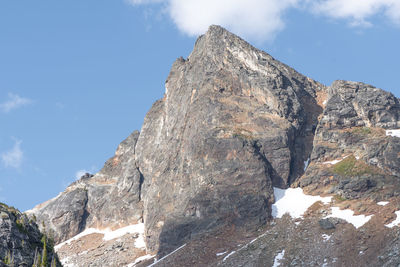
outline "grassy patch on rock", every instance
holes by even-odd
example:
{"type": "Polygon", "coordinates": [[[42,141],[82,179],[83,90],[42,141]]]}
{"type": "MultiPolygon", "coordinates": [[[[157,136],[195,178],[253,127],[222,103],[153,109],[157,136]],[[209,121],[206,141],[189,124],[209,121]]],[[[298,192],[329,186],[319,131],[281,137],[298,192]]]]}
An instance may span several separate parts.
{"type": "Polygon", "coordinates": [[[333,172],[342,176],[348,176],[353,177],[368,174],[374,175],[375,174],[379,174],[382,172],[377,168],[369,165],[364,162],[365,161],[358,160],[353,156],[349,156],[333,166],[332,168],[333,172]]]}
{"type": "Polygon", "coordinates": [[[354,129],[353,128],[352,133],[356,134],[363,135],[363,136],[371,134],[372,132],[371,128],[367,127],[358,127],[354,129]]]}

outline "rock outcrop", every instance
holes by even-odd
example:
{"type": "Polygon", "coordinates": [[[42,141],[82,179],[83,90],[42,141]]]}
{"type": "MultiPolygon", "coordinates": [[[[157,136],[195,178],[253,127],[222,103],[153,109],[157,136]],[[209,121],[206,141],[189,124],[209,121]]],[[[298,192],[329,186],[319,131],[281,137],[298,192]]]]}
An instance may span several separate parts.
{"type": "Polygon", "coordinates": [[[391,94],[380,89],[361,83],[341,81],[335,81],[329,89],[325,108],[316,131],[310,164],[304,176],[300,179],[299,183],[302,187],[309,185],[313,188],[330,186],[329,192],[338,194],[347,199],[360,198],[367,191],[374,191],[367,195],[378,199],[383,192],[388,196],[399,195],[398,178],[400,174],[400,138],[387,136],[386,131],[390,129],[396,129],[400,127],[400,107],[399,100],[391,94]],[[341,161],[336,164],[328,164],[331,159],[341,161]],[[383,186],[385,190],[377,190],[383,186]],[[335,165],[330,168],[326,166],[335,165]]]}
{"type": "Polygon", "coordinates": [[[212,26],[206,34],[198,39],[193,51],[187,60],[179,59],[175,62],[166,83],[166,91],[163,99],[155,103],[145,118],[136,149],[136,157],[144,179],[144,219],[146,226],[147,248],[153,251],[167,251],[181,244],[184,239],[205,230],[226,224],[250,227],[265,224],[270,214],[270,206],[273,201],[272,185],[285,187],[303,173],[303,163],[311,151],[313,131],[317,124],[317,118],[322,109],[316,102],[317,94],[326,89],[322,85],[298,73],[220,27],[212,26]]]}
{"type": "Polygon", "coordinates": [[[340,266],[352,266],[369,262],[374,266],[398,264],[392,257],[396,252],[389,245],[399,239],[399,233],[385,226],[393,217],[400,201],[400,138],[388,135],[387,130],[400,128],[400,101],[391,94],[362,83],[338,81],[327,87],[299,73],[218,26],[211,26],[206,34],[198,39],[190,56],[176,60],[166,81],[164,97],[155,103],[145,117],[141,132],[135,132],[120,144],[114,157],[110,159],[98,174],[85,176],[71,185],[61,195],[28,211],[47,227],[60,245],[60,254],[66,260],[68,253],[83,254],[82,261],[69,259],[74,265],[99,266],[103,263],[119,266],[133,262],[143,266],[158,258],[157,266],[217,265],[230,266],[266,266],[274,264],[274,257],[287,265],[308,266],[328,264],[340,266]],[[301,186],[307,194],[332,196],[330,204],[317,202],[300,219],[273,218],[271,207],[276,200],[273,187],[283,188],[301,186]],[[373,219],[360,229],[370,238],[364,239],[357,229],[342,219],[328,217],[337,206],[368,214],[373,219]],[[130,233],[114,241],[105,238],[105,232],[144,223],[144,232],[130,233]],[[385,209],[378,209],[377,201],[391,202],[385,209]],[[366,256],[359,261],[353,259],[360,251],[366,256]],[[327,235],[336,237],[329,242],[320,236],[327,235]],[[65,243],[60,243],[80,233],[81,235],[65,243]],[[118,257],[110,254],[113,249],[118,250],[118,257]],[[142,238],[146,247],[137,244],[142,238]],[[381,249],[373,251],[377,244],[381,244],[381,249]],[[344,256],[339,256],[345,251],[352,251],[344,256]],[[225,246],[226,251],[217,252],[225,246]]]}
{"type": "Polygon", "coordinates": [[[136,164],[135,157],[135,148],[139,134],[136,130],[125,140],[120,144],[114,156],[106,162],[102,170],[98,173],[94,175],[85,175],[80,179],[69,186],[64,192],[60,193],[57,197],[39,205],[32,210],[27,211],[27,214],[34,214],[39,222],[44,224],[51,233],[55,239],[56,243],[59,243],[73,237],[87,228],[109,228],[113,229],[137,223],[142,221],[143,205],[141,199],[141,189],[143,178],[136,164]]]}
{"type": "MultiPolygon", "coordinates": [[[[0,266],[32,266],[35,259],[35,255],[41,255],[44,248],[44,235],[40,232],[36,223],[28,218],[28,217],[12,207],[7,206],[6,204],[0,203],[0,266]]],[[[46,244],[47,262],[49,267],[54,257],[54,262],[55,266],[61,266],[56,256],[53,252],[52,242],[50,239],[46,239],[47,245],[46,244]]]]}

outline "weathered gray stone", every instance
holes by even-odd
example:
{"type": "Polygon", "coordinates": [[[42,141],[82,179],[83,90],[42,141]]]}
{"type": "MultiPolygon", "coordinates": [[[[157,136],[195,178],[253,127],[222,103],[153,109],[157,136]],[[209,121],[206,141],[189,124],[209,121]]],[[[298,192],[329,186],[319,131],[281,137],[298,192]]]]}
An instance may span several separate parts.
{"type": "Polygon", "coordinates": [[[140,132],[135,131],[125,140],[119,146],[114,157],[107,161],[101,171],[93,176],[85,176],[72,184],[62,193],[55,198],[37,206],[27,214],[35,214],[40,226],[42,223],[51,231],[57,243],[69,239],[87,228],[93,227],[98,228],[116,228],[136,223],[142,220],[142,212],[141,189],[143,178],[136,164],[135,157],[135,146],[140,132]]]}
{"type": "Polygon", "coordinates": [[[147,246],[150,251],[167,251],[177,246],[192,235],[229,223],[250,228],[265,223],[270,213],[270,205],[273,200],[272,185],[285,187],[303,173],[303,165],[311,151],[311,142],[318,116],[322,110],[316,103],[316,94],[325,87],[302,75],[218,26],[212,26],[207,33],[199,38],[192,53],[187,60],[180,58],[174,64],[166,83],[166,91],[163,99],[155,103],[146,116],[136,148],[138,164],[144,178],[144,217],[146,225],[147,246]]]}
{"type": "MultiPolygon", "coordinates": [[[[41,253],[43,248],[43,244],[41,241],[43,234],[39,231],[38,227],[34,221],[28,219],[28,217],[17,210],[2,203],[0,203],[0,266],[32,266],[35,256],[35,252],[41,253]],[[3,262],[6,258],[7,255],[12,256],[5,261],[8,265],[3,262]]],[[[50,267],[50,263],[54,254],[52,248],[48,243],[47,250],[48,260],[48,264],[50,267]]],[[[57,261],[57,266],[62,266],[58,263],[57,261]]]]}
{"type": "Polygon", "coordinates": [[[322,229],[327,230],[334,229],[335,227],[335,226],[331,221],[329,218],[325,218],[327,219],[322,219],[318,221],[319,224],[322,229]]]}

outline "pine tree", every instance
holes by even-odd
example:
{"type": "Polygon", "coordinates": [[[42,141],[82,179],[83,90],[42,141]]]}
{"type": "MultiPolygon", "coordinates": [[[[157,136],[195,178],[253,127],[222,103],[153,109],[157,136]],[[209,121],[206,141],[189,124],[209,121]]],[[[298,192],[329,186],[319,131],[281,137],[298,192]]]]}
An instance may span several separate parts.
{"type": "Polygon", "coordinates": [[[42,254],[38,253],[37,260],[37,265],[35,266],[40,267],[41,265],[41,255],[42,254]]]}
{"type": "Polygon", "coordinates": [[[11,267],[14,267],[14,253],[11,254],[10,250],[9,252],[8,250],[3,261],[5,264],[11,267]]]}
{"type": "Polygon", "coordinates": [[[55,254],[53,253],[52,257],[51,266],[52,267],[57,267],[56,262],[55,254]]]}
{"type": "Polygon", "coordinates": [[[42,259],[41,263],[41,267],[47,267],[47,253],[46,240],[46,236],[43,236],[42,240],[43,244],[42,259]]]}
{"type": "Polygon", "coordinates": [[[6,265],[9,265],[11,261],[11,258],[10,251],[7,251],[7,252],[3,261],[6,265]]]}
{"type": "Polygon", "coordinates": [[[9,265],[10,267],[14,267],[15,265],[14,254],[14,250],[11,257],[11,260],[9,265]]]}
{"type": "Polygon", "coordinates": [[[38,256],[38,250],[36,246],[34,260],[32,267],[39,267],[38,256]]]}

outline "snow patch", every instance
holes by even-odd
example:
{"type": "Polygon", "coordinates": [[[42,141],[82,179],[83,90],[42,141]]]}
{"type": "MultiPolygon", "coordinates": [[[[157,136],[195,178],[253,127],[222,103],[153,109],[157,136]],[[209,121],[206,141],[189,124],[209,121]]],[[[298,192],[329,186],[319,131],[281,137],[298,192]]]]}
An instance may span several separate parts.
{"type": "MultiPolygon", "coordinates": [[[[236,253],[236,252],[240,252],[242,250],[246,248],[251,244],[258,240],[260,238],[266,235],[267,232],[265,232],[265,233],[255,238],[248,243],[241,247],[239,246],[241,245],[237,245],[240,247],[237,251],[233,251],[224,258],[223,261],[224,261],[232,255],[236,253]]],[[[225,251],[227,252],[219,253],[216,255],[219,256],[218,254],[222,255],[228,252],[229,251],[225,251]]]]}
{"type": "Polygon", "coordinates": [[[332,235],[323,234],[322,237],[323,238],[325,242],[330,240],[331,236],[332,235]]]}
{"type": "Polygon", "coordinates": [[[333,207],[331,208],[332,214],[325,217],[325,218],[336,217],[334,218],[339,218],[345,220],[349,223],[353,224],[354,228],[358,228],[362,226],[370,220],[373,215],[366,216],[364,215],[354,215],[354,213],[351,209],[342,210],[341,211],[339,207],[333,207]]]}
{"type": "Polygon", "coordinates": [[[154,263],[153,263],[147,267],[155,266],[154,265],[162,261],[166,258],[175,253],[186,246],[186,242],[185,244],[179,247],[170,253],[166,255],[160,259],[159,260],[155,259],[154,263]]]}
{"type": "Polygon", "coordinates": [[[328,100],[324,100],[322,104],[325,105],[326,105],[327,101],[328,100]]]}
{"type": "Polygon", "coordinates": [[[155,257],[157,255],[153,255],[147,254],[146,255],[139,257],[135,260],[136,261],[125,266],[128,267],[132,267],[141,262],[145,260],[147,260],[155,257]]]}
{"type": "Polygon", "coordinates": [[[296,188],[280,189],[274,187],[275,202],[272,206],[272,216],[275,218],[281,218],[285,213],[289,213],[292,218],[302,218],[302,216],[310,206],[314,204],[315,202],[320,201],[327,205],[331,201],[331,197],[327,197],[313,196],[304,194],[302,188],[296,188]]]}
{"type": "Polygon", "coordinates": [[[387,205],[389,202],[385,201],[381,201],[377,203],[378,205],[383,206],[387,205]]]}
{"type": "Polygon", "coordinates": [[[107,241],[121,237],[125,235],[125,234],[144,233],[144,224],[142,223],[138,223],[140,224],[131,225],[121,228],[118,229],[114,231],[105,230],[103,240],[107,241]]]}
{"type": "Polygon", "coordinates": [[[232,252],[228,254],[228,255],[223,258],[223,262],[224,262],[232,255],[236,253],[236,251],[232,251],[232,252]]]}
{"type": "Polygon", "coordinates": [[[92,234],[103,234],[103,240],[106,241],[121,237],[127,234],[131,234],[138,233],[139,237],[135,241],[135,246],[138,248],[145,248],[145,244],[143,235],[144,233],[144,226],[143,222],[138,224],[130,225],[113,231],[109,229],[102,230],[94,228],[90,228],[86,229],[82,232],[75,236],[59,244],[54,247],[56,251],[62,247],[67,244],[69,245],[72,241],[75,241],[85,236],[92,234]]]}
{"type": "Polygon", "coordinates": [[[394,129],[390,130],[386,130],[386,136],[391,136],[400,138],[400,129],[394,129]]]}
{"type": "Polygon", "coordinates": [[[349,156],[349,155],[346,156],[340,159],[329,161],[324,162],[321,164],[327,164],[334,165],[340,162],[349,156]]]}
{"type": "Polygon", "coordinates": [[[227,253],[227,251],[219,253],[216,253],[216,256],[221,256],[227,253]]]}
{"type": "Polygon", "coordinates": [[[309,158],[305,161],[304,162],[304,170],[305,172],[309,164],[310,160],[310,158],[309,158]]]}
{"type": "Polygon", "coordinates": [[[68,245],[72,242],[77,240],[83,237],[84,236],[96,233],[100,233],[101,234],[100,230],[93,228],[90,228],[86,229],[82,232],[71,238],[59,244],[54,247],[55,251],[59,250],[61,247],[68,244],[68,245]]]}
{"type": "Polygon", "coordinates": [[[67,267],[75,267],[75,264],[71,263],[67,263],[70,261],[71,257],[67,257],[65,258],[60,260],[60,261],[62,265],[62,266],[67,267]]]}
{"type": "Polygon", "coordinates": [[[395,226],[399,226],[400,224],[400,210],[398,211],[395,212],[395,213],[397,216],[395,220],[390,223],[386,225],[385,226],[389,228],[393,228],[395,226]]]}
{"type": "Polygon", "coordinates": [[[276,257],[274,258],[274,262],[272,267],[276,267],[280,266],[280,262],[283,258],[285,253],[285,250],[282,250],[282,252],[278,253],[276,257]]]}

